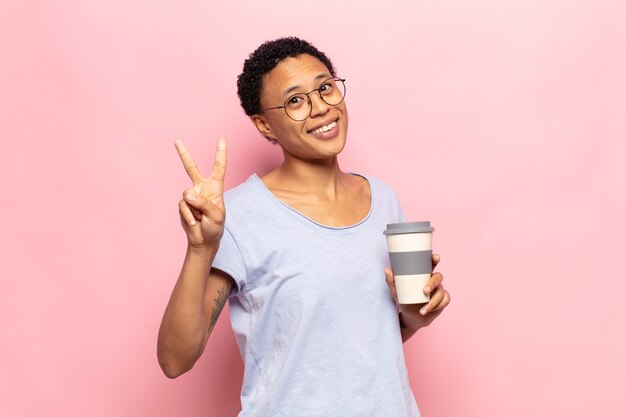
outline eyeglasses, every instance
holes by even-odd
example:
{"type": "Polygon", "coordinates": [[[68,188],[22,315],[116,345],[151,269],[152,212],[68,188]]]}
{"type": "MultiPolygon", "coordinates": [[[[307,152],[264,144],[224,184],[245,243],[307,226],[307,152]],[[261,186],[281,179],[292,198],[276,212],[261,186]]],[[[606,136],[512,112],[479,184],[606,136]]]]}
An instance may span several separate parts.
{"type": "Polygon", "coordinates": [[[346,91],[345,86],[345,80],[337,77],[332,77],[323,81],[319,87],[307,93],[299,93],[291,96],[285,100],[284,105],[262,109],[263,111],[283,108],[288,116],[295,121],[304,121],[309,117],[312,111],[312,105],[310,95],[315,92],[319,93],[321,99],[327,104],[331,106],[338,106],[344,99],[346,91]]]}

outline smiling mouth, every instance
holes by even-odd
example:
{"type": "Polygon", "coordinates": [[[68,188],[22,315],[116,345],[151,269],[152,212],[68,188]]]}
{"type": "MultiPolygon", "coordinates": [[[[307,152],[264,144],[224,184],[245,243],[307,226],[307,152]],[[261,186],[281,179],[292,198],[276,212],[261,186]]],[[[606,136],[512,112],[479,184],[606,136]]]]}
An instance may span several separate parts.
{"type": "Polygon", "coordinates": [[[337,126],[337,119],[336,119],[324,126],[322,126],[313,130],[308,131],[308,133],[313,134],[319,134],[327,132],[331,130],[337,126]]]}

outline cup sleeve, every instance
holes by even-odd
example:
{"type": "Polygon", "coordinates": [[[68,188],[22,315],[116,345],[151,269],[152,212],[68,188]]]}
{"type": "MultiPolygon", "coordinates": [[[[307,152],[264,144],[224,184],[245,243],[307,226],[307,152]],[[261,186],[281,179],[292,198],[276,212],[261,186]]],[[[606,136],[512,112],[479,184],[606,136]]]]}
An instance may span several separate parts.
{"type": "Polygon", "coordinates": [[[242,254],[236,241],[230,231],[226,228],[224,228],[224,232],[220,242],[220,246],[212,264],[212,268],[220,270],[231,276],[235,282],[236,286],[232,290],[230,296],[236,296],[243,289],[246,277],[246,269],[242,254]]]}

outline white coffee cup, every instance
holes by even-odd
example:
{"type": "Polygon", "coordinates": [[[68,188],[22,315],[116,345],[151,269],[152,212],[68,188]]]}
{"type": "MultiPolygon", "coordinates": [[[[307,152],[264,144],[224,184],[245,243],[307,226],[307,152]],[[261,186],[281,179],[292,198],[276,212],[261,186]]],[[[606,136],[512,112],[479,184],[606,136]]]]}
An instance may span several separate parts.
{"type": "Polygon", "coordinates": [[[395,286],[399,304],[416,304],[428,302],[430,298],[423,290],[432,275],[432,234],[434,230],[428,221],[415,222],[395,223],[389,224],[384,232],[386,236],[392,270],[394,274],[395,286]]]}

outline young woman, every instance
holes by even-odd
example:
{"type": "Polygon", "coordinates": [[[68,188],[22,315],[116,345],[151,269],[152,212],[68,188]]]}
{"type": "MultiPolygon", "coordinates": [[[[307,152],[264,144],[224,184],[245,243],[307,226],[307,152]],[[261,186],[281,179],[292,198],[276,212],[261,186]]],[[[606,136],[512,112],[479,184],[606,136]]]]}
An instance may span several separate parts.
{"type": "MultiPolygon", "coordinates": [[[[387,224],[406,220],[393,190],[373,177],[342,172],[337,159],[346,142],[348,119],[345,97],[345,80],[338,77],[328,57],[308,43],[296,38],[284,38],[262,44],[245,62],[237,83],[242,107],[263,136],[283,149],[284,162],[262,178],[254,175],[237,187],[223,194],[223,181],[226,169],[226,143],[219,139],[212,176],[204,179],[183,143],[175,144],[194,186],[184,191],[179,207],[181,222],[188,239],[187,254],[162,321],[158,342],[158,359],[166,376],[173,378],[191,369],[202,353],[225,302],[229,301],[232,325],[245,366],[240,416],[416,416],[420,415],[410,388],[401,343],[434,320],[449,303],[449,293],[443,289],[441,273],[433,273],[424,291],[432,296],[426,305],[398,305],[383,232],[387,224]]],[[[434,266],[440,258],[433,254],[434,266]]]]}

